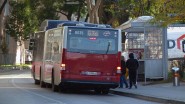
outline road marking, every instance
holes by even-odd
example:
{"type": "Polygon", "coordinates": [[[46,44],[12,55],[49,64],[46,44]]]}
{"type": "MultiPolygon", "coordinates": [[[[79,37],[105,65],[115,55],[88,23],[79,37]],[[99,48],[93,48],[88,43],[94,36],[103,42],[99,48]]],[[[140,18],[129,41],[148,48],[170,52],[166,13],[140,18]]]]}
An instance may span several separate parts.
{"type": "MultiPolygon", "coordinates": [[[[17,85],[16,84],[13,78],[12,80],[11,80],[14,87],[27,92],[27,93],[35,95],[49,100],[56,102],[57,103],[50,103],[53,104],[66,104],[68,103],[61,102],[61,101],[50,98],[37,93],[35,93],[25,89],[21,89],[23,88],[17,85]]],[[[17,74],[17,77],[22,75],[23,74],[19,74],[18,76],[17,74]]]]}

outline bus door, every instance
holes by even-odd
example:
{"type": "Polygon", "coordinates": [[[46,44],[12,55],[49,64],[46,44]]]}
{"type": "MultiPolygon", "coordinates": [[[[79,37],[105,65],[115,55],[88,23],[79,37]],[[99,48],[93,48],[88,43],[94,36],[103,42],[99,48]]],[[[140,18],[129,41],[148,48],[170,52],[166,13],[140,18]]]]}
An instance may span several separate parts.
{"type": "Polygon", "coordinates": [[[44,46],[44,44],[45,32],[37,32],[39,33],[35,33],[34,45],[33,50],[33,71],[35,76],[34,77],[39,80],[40,78],[40,70],[43,63],[42,61],[43,61],[44,46]]]}
{"type": "Polygon", "coordinates": [[[45,82],[50,83],[51,83],[51,75],[53,66],[52,53],[53,50],[52,49],[53,35],[53,30],[48,30],[47,34],[46,32],[45,48],[45,53],[44,57],[45,55],[44,62],[44,69],[43,73],[44,75],[43,74],[44,80],[45,82]]]}
{"type": "Polygon", "coordinates": [[[53,36],[53,40],[51,44],[52,44],[52,54],[51,59],[53,63],[52,73],[50,74],[54,74],[53,75],[53,78],[52,75],[51,76],[53,79],[54,77],[54,80],[55,84],[59,84],[61,82],[60,77],[61,72],[60,74],[61,62],[61,54],[63,46],[63,37],[62,39],[63,35],[62,32],[62,28],[57,29],[53,30],[54,32],[53,36]]]}
{"type": "Polygon", "coordinates": [[[57,29],[49,30],[47,36],[46,44],[45,65],[45,78],[46,82],[51,83],[52,78],[54,78],[55,82],[57,81],[59,84],[60,80],[60,71],[61,57],[62,41],[63,43],[62,36],[63,36],[62,33],[62,29],[61,28],[57,29]]]}

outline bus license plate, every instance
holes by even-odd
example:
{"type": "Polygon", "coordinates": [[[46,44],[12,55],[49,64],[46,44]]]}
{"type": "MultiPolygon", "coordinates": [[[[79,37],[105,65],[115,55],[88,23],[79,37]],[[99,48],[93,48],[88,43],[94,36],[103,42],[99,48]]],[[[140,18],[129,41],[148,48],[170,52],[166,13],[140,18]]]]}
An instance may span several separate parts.
{"type": "Polygon", "coordinates": [[[93,72],[85,71],[87,72],[82,72],[82,74],[87,75],[100,75],[100,72],[93,72]]]}

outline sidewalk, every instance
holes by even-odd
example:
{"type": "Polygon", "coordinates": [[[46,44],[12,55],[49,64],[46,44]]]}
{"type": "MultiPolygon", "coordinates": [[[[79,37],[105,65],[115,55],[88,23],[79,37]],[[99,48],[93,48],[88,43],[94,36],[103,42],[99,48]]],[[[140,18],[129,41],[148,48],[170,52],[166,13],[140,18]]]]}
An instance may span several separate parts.
{"type": "Polygon", "coordinates": [[[1,73],[12,71],[14,69],[8,68],[0,68],[0,74],[3,74],[1,73]]]}
{"type": "Polygon", "coordinates": [[[133,85],[132,89],[122,88],[111,89],[110,91],[111,93],[120,95],[130,97],[137,98],[150,101],[158,102],[162,103],[175,104],[185,104],[185,83],[181,81],[180,86],[173,86],[173,83],[166,83],[151,85],[143,85],[142,83],[138,83],[138,87],[136,90],[134,86],[133,85]]]}

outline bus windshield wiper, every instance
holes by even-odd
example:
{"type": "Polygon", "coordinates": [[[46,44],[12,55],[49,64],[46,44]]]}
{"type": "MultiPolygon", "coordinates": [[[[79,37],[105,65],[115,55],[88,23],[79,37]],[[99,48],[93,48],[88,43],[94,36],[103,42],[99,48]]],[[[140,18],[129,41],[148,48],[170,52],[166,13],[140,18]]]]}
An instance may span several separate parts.
{"type": "Polygon", "coordinates": [[[110,42],[108,42],[107,50],[106,51],[106,55],[108,53],[110,46],[110,42]]]}

